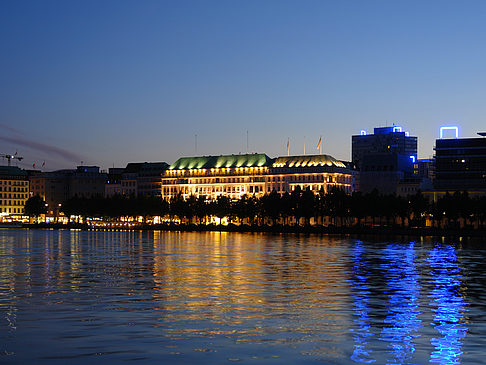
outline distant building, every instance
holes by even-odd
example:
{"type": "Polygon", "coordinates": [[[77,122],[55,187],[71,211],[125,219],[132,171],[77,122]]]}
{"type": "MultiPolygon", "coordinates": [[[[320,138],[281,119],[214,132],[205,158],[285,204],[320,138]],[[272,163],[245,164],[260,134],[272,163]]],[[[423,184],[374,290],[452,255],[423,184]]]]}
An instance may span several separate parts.
{"type": "Polygon", "coordinates": [[[70,198],[75,196],[82,197],[104,196],[106,179],[107,175],[106,172],[100,172],[100,168],[97,166],[78,166],[76,170],[69,176],[69,188],[68,193],[70,198]]]}
{"type": "Polygon", "coordinates": [[[435,180],[435,159],[431,158],[431,159],[418,159],[414,165],[414,174],[415,174],[421,178],[425,178],[430,180],[431,181],[435,180]]]}
{"type": "Polygon", "coordinates": [[[137,182],[138,195],[149,196],[161,196],[162,180],[163,176],[169,165],[164,162],[154,162],[148,163],[146,162],[141,165],[137,182]]]}
{"type": "Polygon", "coordinates": [[[414,174],[420,179],[420,183],[419,188],[421,191],[428,190],[433,190],[433,185],[435,178],[435,159],[431,158],[432,159],[421,159],[417,161],[414,165],[414,174]]]}
{"type": "Polygon", "coordinates": [[[374,128],[374,134],[368,134],[363,130],[360,135],[352,135],[352,161],[359,172],[357,177],[356,186],[357,190],[365,192],[369,192],[376,189],[382,193],[389,194],[395,193],[402,194],[406,191],[411,191],[412,188],[410,184],[414,185],[413,172],[414,164],[417,159],[417,137],[410,136],[408,132],[404,131],[398,126],[384,127],[374,128]],[[400,184],[405,184],[406,188],[400,186],[400,184]]]}
{"type": "Polygon", "coordinates": [[[45,197],[45,182],[44,173],[40,170],[26,170],[28,174],[29,184],[29,197],[31,197],[37,195],[42,196],[40,197],[45,197]]]}
{"type": "Polygon", "coordinates": [[[17,167],[9,166],[0,166],[0,216],[12,215],[16,215],[20,216],[24,214],[24,207],[26,202],[29,197],[29,181],[27,172],[17,167]]]}
{"type": "Polygon", "coordinates": [[[486,138],[451,138],[449,139],[437,139],[435,149],[436,154],[435,181],[434,186],[436,190],[446,190],[450,191],[461,190],[469,191],[486,189],[486,138]]]}
{"type": "Polygon", "coordinates": [[[364,156],[372,154],[383,154],[394,153],[400,155],[406,156],[412,160],[417,159],[417,137],[411,136],[399,126],[394,126],[390,127],[382,127],[374,128],[374,134],[368,134],[363,130],[360,135],[352,135],[352,161],[360,170],[362,165],[364,156]]]}
{"type": "Polygon", "coordinates": [[[327,193],[332,187],[338,187],[349,193],[353,191],[354,173],[344,163],[326,155],[289,156],[272,159],[264,154],[245,154],[241,155],[203,156],[181,158],[167,168],[162,181],[162,197],[166,199],[179,195],[186,199],[192,195],[198,197],[203,196],[212,201],[219,196],[226,196],[231,199],[238,199],[245,195],[259,197],[274,190],[279,193],[291,192],[299,186],[303,190],[308,188],[316,193],[322,190],[327,193]]]}
{"type": "Polygon", "coordinates": [[[122,193],[122,184],[121,186],[122,174],[125,168],[109,168],[107,178],[107,180],[105,184],[105,197],[110,197],[116,195],[121,195],[122,193]]]}
{"type": "Polygon", "coordinates": [[[38,194],[44,199],[48,205],[48,210],[54,212],[59,210],[65,201],[76,196],[79,197],[85,197],[104,196],[105,190],[105,184],[107,177],[106,173],[100,172],[100,168],[96,166],[79,166],[75,169],[68,169],[49,172],[38,173],[34,172],[29,175],[32,182],[31,196],[38,194]]]}
{"type": "Polygon", "coordinates": [[[121,174],[121,195],[132,195],[136,196],[140,195],[149,196],[161,196],[161,191],[162,179],[165,172],[169,165],[164,162],[145,162],[141,163],[129,163],[121,174]]]}
{"type": "Polygon", "coordinates": [[[359,190],[365,192],[370,192],[375,189],[384,194],[395,194],[399,193],[399,184],[406,179],[413,175],[413,164],[409,157],[396,153],[376,153],[362,156],[361,170],[359,172],[360,180],[359,190]]]}
{"type": "Polygon", "coordinates": [[[127,165],[122,173],[121,182],[121,191],[122,195],[131,195],[135,196],[138,195],[138,186],[137,181],[142,164],[143,163],[129,163],[127,165]]]}

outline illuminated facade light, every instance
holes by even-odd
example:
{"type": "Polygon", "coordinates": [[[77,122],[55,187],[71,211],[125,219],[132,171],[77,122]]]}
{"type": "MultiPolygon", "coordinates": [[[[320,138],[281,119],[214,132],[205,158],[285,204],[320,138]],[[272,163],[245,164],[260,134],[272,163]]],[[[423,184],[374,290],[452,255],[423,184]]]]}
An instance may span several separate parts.
{"type": "Polygon", "coordinates": [[[360,135],[364,136],[368,134],[367,133],[366,130],[361,130],[360,133],[360,135]]]}
{"type": "Polygon", "coordinates": [[[457,140],[458,136],[458,127],[456,126],[443,126],[441,127],[440,128],[440,139],[443,139],[443,132],[446,130],[451,130],[455,131],[455,137],[457,140]]]}
{"type": "Polygon", "coordinates": [[[416,161],[416,157],[414,155],[410,155],[412,156],[409,156],[413,163],[417,162],[416,161]]]}
{"type": "Polygon", "coordinates": [[[405,131],[405,136],[408,137],[410,136],[410,133],[407,131],[405,131]]]}
{"type": "Polygon", "coordinates": [[[398,126],[394,126],[396,127],[393,127],[393,130],[394,134],[396,132],[402,132],[402,127],[398,126]]]}

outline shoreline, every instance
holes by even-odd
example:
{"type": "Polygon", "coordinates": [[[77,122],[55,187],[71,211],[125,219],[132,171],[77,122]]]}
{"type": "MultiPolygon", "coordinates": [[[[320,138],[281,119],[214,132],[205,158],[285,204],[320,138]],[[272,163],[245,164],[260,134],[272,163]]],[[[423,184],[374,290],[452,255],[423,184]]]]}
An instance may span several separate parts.
{"type": "Polygon", "coordinates": [[[218,232],[262,233],[295,233],[314,234],[337,235],[361,235],[384,236],[402,236],[419,237],[423,236],[442,237],[457,237],[486,238],[486,229],[473,229],[467,228],[457,229],[406,227],[396,227],[392,226],[384,227],[355,226],[351,227],[299,226],[285,226],[281,225],[269,226],[229,225],[178,225],[174,224],[170,225],[166,224],[152,225],[141,225],[133,227],[93,227],[86,224],[78,224],[74,223],[68,224],[52,224],[41,223],[37,224],[23,224],[16,226],[9,225],[2,228],[54,229],[55,230],[74,229],[95,231],[99,230],[132,231],[169,231],[192,232],[207,232],[211,231],[218,232]]]}

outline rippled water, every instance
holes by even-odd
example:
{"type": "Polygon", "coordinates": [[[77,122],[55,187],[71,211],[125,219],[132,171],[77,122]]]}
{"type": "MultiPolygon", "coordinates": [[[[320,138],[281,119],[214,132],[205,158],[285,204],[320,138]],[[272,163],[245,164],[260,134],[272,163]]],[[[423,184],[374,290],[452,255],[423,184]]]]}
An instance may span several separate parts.
{"type": "Polygon", "coordinates": [[[0,229],[0,363],[40,363],[51,364],[135,361],[142,363],[230,363],[236,361],[247,363],[334,363],[421,364],[430,362],[440,364],[485,363],[486,333],[485,249],[479,243],[424,240],[413,242],[403,240],[383,242],[321,236],[212,233],[21,230],[0,229]]]}

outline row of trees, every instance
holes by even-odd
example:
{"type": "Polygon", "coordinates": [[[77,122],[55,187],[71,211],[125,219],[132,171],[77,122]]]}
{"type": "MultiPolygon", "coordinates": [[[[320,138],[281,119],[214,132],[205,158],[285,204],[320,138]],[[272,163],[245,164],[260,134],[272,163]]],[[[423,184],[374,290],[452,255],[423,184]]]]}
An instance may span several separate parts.
{"type": "Polygon", "coordinates": [[[259,198],[244,195],[241,199],[233,201],[223,195],[211,202],[204,197],[192,196],[185,200],[179,195],[168,201],[153,197],[132,197],[116,196],[108,198],[99,197],[91,198],[72,198],[64,203],[61,210],[68,216],[77,215],[85,217],[97,217],[116,220],[122,217],[141,216],[145,219],[155,216],[169,217],[171,221],[177,220],[186,223],[206,223],[209,217],[227,218],[230,222],[254,225],[297,224],[322,224],[326,216],[333,225],[342,226],[361,225],[367,217],[370,224],[407,224],[414,226],[423,227],[427,218],[437,223],[442,222],[450,226],[456,224],[461,217],[469,224],[475,221],[481,226],[486,218],[486,197],[471,199],[467,193],[458,192],[444,195],[435,203],[428,200],[420,193],[406,197],[391,195],[381,195],[376,191],[366,194],[358,192],[348,195],[342,190],[334,189],[327,193],[321,191],[316,195],[310,190],[297,190],[281,195],[274,191],[259,198]]]}

